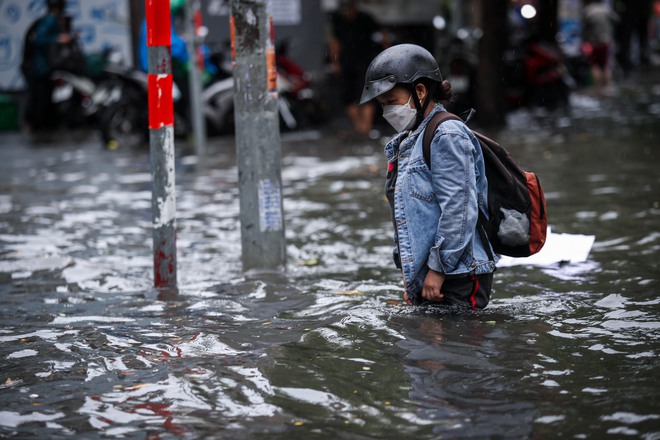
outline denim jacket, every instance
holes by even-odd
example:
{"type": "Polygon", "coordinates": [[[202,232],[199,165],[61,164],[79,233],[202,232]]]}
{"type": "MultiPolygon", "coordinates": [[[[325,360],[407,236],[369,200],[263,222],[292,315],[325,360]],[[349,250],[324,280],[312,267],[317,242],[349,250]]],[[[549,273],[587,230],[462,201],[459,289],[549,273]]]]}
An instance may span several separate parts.
{"type": "Polygon", "coordinates": [[[396,182],[393,188],[395,237],[394,258],[403,273],[406,291],[413,300],[420,295],[429,268],[444,274],[448,278],[493,273],[496,261],[491,261],[477,230],[478,210],[487,213],[487,182],[485,174],[484,161],[479,142],[462,121],[448,120],[439,125],[431,143],[430,153],[431,169],[427,166],[423,156],[423,133],[430,119],[440,111],[446,111],[439,103],[429,114],[415,131],[399,133],[384,147],[391,171],[396,173],[396,182]]]}

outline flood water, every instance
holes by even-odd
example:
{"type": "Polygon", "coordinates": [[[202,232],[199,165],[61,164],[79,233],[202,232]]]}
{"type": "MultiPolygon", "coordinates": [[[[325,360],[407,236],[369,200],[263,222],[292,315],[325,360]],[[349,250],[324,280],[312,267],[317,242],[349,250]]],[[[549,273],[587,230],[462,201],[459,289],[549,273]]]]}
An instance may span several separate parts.
{"type": "Polygon", "coordinates": [[[103,151],[95,139],[70,136],[48,145],[28,145],[18,135],[2,134],[0,150],[0,437],[25,438],[429,439],[444,438],[660,438],[660,311],[657,285],[660,259],[659,86],[640,82],[601,102],[592,96],[575,96],[572,119],[542,118],[521,112],[511,115],[511,128],[495,135],[524,167],[537,172],[546,191],[551,227],[559,233],[596,235],[596,240],[587,263],[503,268],[496,273],[492,303],[483,311],[466,313],[402,306],[400,276],[391,261],[391,222],[382,192],[385,164],[379,142],[346,144],[333,137],[284,136],[282,148],[288,267],[284,273],[242,273],[237,178],[232,139],[211,140],[209,158],[200,163],[184,152],[177,158],[178,295],[159,295],[152,290],[150,163],[147,151],[103,151]]]}

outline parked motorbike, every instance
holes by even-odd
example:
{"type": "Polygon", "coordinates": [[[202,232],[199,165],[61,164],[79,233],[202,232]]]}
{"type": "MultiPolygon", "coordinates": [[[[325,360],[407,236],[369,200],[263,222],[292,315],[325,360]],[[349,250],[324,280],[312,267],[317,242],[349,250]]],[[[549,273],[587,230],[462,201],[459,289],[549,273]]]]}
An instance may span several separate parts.
{"type": "Polygon", "coordinates": [[[309,76],[300,65],[288,56],[288,43],[284,40],[278,47],[276,54],[276,62],[278,77],[278,106],[280,113],[281,126],[291,130],[314,126],[323,121],[327,112],[326,104],[319,99],[309,76]]]}
{"type": "MultiPolygon", "coordinates": [[[[100,133],[104,146],[109,149],[126,148],[135,148],[148,144],[148,110],[147,106],[148,98],[148,74],[138,69],[121,65],[110,65],[105,68],[108,81],[109,97],[105,106],[100,112],[99,123],[100,133]]],[[[184,137],[188,131],[188,125],[185,116],[186,110],[179,87],[174,82],[173,87],[174,115],[174,137],[184,137]]]]}
{"type": "Polygon", "coordinates": [[[92,80],[83,76],[64,71],[54,71],[51,77],[53,84],[53,90],[51,98],[58,124],[63,127],[69,129],[80,128],[89,125],[93,122],[95,111],[92,105],[92,99],[96,86],[92,80]]]}
{"type": "MultiPolygon", "coordinates": [[[[309,77],[299,65],[287,55],[287,48],[285,42],[277,48],[276,56],[278,99],[278,106],[280,121],[280,125],[283,130],[292,130],[312,126],[322,122],[327,111],[324,103],[317,96],[309,77]]],[[[226,61],[219,62],[220,70],[225,73],[219,80],[209,85],[203,92],[204,112],[209,132],[213,134],[233,133],[234,124],[233,77],[226,61]]]]}
{"type": "Polygon", "coordinates": [[[73,129],[94,126],[98,121],[99,111],[108,104],[109,95],[111,86],[104,72],[105,67],[111,58],[109,50],[96,54],[90,54],[85,57],[85,65],[75,69],[65,70],[55,70],[51,76],[53,87],[51,98],[57,123],[61,128],[73,129]]]}
{"type": "Polygon", "coordinates": [[[475,28],[462,28],[457,31],[455,36],[451,38],[443,49],[443,60],[446,60],[443,66],[442,73],[446,72],[446,79],[451,83],[453,98],[451,103],[448,104],[448,110],[458,114],[475,107],[475,99],[476,77],[478,61],[477,50],[478,42],[482,35],[481,29],[475,28]]]}
{"type": "MultiPolygon", "coordinates": [[[[101,136],[107,148],[136,147],[148,143],[148,110],[146,105],[148,93],[147,79],[148,75],[140,70],[118,66],[107,66],[106,71],[117,83],[114,94],[118,96],[113,103],[102,110],[100,121],[101,136]]],[[[323,102],[317,99],[310,80],[301,67],[288,57],[283,50],[276,57],[278,80],[278,105],[281,127],[287,131],[322,122],[325,112],[323,102]]],[[[210,56],[218,71],[202,91],[202,113],[205,119],[207,132],[212,135],[233,133],[234,127],[234,84],[230,64],[219,52],[210,56]]],[[[186,117],[188,105],[176,83],[174,83],[174,128],[176,137],[185,137],[189,130],[190,124],[186,117]]]]}
{"type": "Polygon", "coordinates": [[[530,40],[521,47],[508,49],[504,58],[507,102],[511,108],[517,108],[522,106],[555,109],[568,106],[571,89],[575,87],[575,82],[570,76],[560,49],[544,41],[530,40]]]}

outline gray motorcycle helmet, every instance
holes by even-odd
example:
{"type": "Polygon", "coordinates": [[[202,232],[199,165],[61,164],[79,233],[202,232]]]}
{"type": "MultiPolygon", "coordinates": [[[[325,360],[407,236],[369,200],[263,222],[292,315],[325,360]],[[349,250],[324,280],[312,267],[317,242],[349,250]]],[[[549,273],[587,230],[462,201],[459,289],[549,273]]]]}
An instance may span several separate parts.
{"type": "Polygon", "coordinates": [[[412,44],[399,44],[385,50],[375,57],[368,67],[365,77],[365,83],[360,100],[360,105],[368,102],[392,89],[398,84],[412,84],[420,78],[428,78],[438,82],[443,81],[438,64],[432,54],[422,47],[412,44]]]}

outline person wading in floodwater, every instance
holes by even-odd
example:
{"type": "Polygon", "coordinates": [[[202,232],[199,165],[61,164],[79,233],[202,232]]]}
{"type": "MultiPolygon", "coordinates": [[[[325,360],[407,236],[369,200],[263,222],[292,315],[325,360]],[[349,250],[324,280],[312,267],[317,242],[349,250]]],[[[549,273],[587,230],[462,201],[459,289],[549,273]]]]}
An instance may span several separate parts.
{"type": "Polygon", "coordinates": [[[377,131],[372,130],[375,109],[371,102],[367,105],[357,105],[368,63],[379,51],[388,46],[387,35],[371,15],[358,9],[356,0],[342,0],[338,11],[330,16],[332,30],[329,43],[330,59],[333,72],[339,79],[341,87],[341,98],[345,108],[345,112],[355,131],[359,135],[374,138],[378,136],[377,131]]]}
{"type": "Polygon", "coordinates": [[[491,260],[488,255],[495,255],[490,244],[483,240],[476,228],[480,209],[487,214],[487,182],[480,144],[469,128],[461,121],[449,120],[439,124],[432,139],[430,151],[430,169],[426,164],[423,153],[423,134],[427,124],[436,114],[446,110],[442,103],[451,100],[451,84],[443,80],[437,62],[427,50],[417,45],[402,44],[388,48],[375,57],[368,68],[360,103],[365,104],[375,99],[382,107],[384,117],[398,133],[385,147],[388,164],[386,194],[391,208],[395,232],[394,261],[403,272],[404,298],[408,304],[422,305],[432,303],[483,308],[489,303],[496,256],[491,260]]]}

